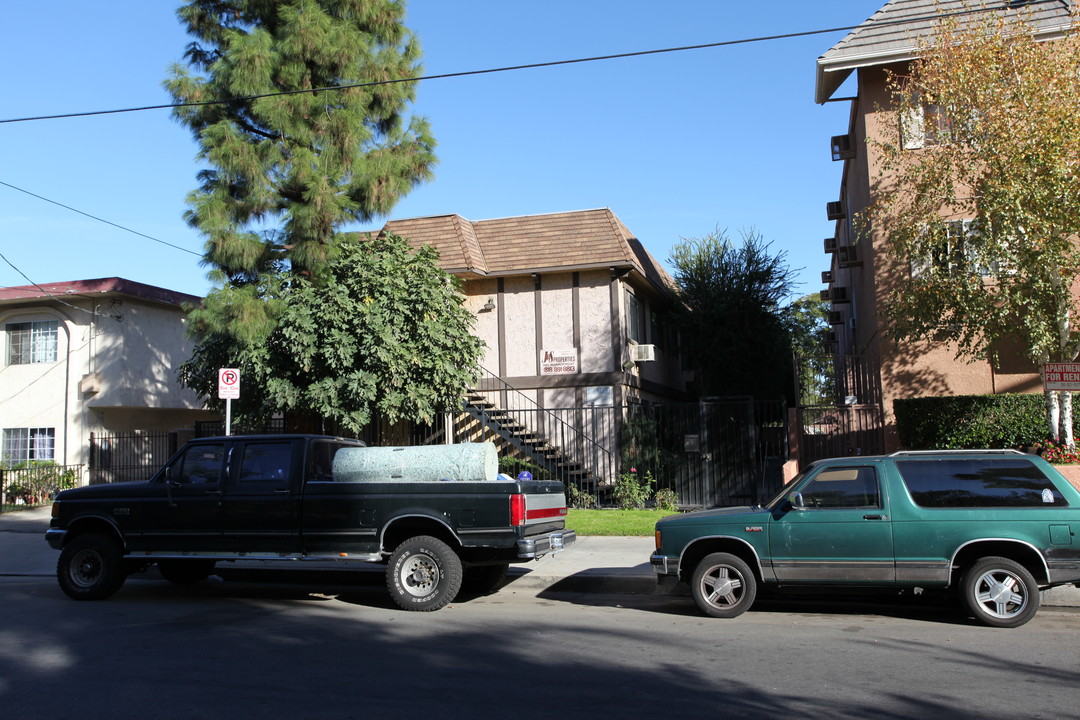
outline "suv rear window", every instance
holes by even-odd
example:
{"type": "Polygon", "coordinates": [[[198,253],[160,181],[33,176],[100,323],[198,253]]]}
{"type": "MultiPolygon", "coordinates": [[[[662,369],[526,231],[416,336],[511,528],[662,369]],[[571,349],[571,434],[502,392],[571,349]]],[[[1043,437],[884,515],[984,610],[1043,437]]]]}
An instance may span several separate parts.
{"type": "Polygon", "coordinates": [[[1068,505],[1064,498],[1049,479],[1033,463],[1020,459],[959,459],[899,460],[895,463],[915,503],[922,507],[935,508],[1037,507],[1068,505]]]}

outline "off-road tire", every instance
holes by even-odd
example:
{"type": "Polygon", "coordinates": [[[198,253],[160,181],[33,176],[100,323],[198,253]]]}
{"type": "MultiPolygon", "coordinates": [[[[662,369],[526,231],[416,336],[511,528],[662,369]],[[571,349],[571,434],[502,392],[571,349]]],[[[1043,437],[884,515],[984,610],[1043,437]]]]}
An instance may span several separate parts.
{"type": "Polygon", "coordinates": [[[434,611],[446,606],[454,600],[461,588],[463,573],[460,557],[444,542],[431,536],[418,536],[406,540],[395,549],[390,557],[386,573],[386,583],[393,601],[403,609],[411,611],[434,611]]]}
{"type": "Polygon", "coordinates": [[[97,600],[106,598],[118,591],[125,581],[127,574],[120,545],[113,537],[100,533],[88,533],[74,538],[62,548],[57,567],[57,578],[62,591],[69,597],[76,600],[97,600]]]}

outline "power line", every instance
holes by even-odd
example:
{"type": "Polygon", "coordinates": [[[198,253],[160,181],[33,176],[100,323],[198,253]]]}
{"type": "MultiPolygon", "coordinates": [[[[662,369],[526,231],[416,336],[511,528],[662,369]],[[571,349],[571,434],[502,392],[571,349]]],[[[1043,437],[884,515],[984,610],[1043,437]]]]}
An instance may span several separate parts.
{"type": "Polygon", "coordinates": [[[4,186],[23,193],[43,201],[47,202],[92,219],[109,225],[147,239],[199,257],[203,256],[199,253],[188,249],[159,239],[99,217],[90,214],[59,202],[34,193],[6,182],[0,181],[0,185],[4,186]]]}
{"type": "Polygon", "coordinates": [[[45,296],[63,305],[76,310],[96,316],[97,313],[69,303],[46,290],[40,285],[31,280],[23,271],[12,263],[7,257],[0,253],[0,258],[28,282],[32,286],[40,291],[45,296]]]}
{"type": "MultiPolygon", "coordinates": [[[[234,98],[185,103],[161,104],[127,108],[1,119],[0,124],[116,114],[175,108],[207,106],[250,101],[266,98],[323,92],[328,92],[385,85],[464,77],[629,58],[798,38],[858,29],[866,23],[854,25],[693,45],[517,65],[477,70],[446,73],[289,91],[284,91],[234,98]]],[[[895,26],[1001,10],[1001,6],[984,6],[945,13],[936,13],[909,17],[891,21],[880,21],[872,23],[874,27],[895,26]]],[[[1026,7],[1048,4],[1061,4],[1063,0],[1028,0],[1026,7]]]]}

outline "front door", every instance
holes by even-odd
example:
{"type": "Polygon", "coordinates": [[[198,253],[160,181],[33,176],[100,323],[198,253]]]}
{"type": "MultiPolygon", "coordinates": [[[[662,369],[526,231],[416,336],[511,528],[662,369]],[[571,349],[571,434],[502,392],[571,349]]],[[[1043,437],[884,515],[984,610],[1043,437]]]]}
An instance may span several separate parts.
{"type": "Polygon", "coordinates": [[[802,505],[794,505],[774,518],[770,527],[770,546],[774,572],[781,583],[820,583],[851,584],[895,582],[895,568],[892,527],[888,514],[888,500],[882,491],[876,468],[872,465],[825,468],[792,491],[801,495],[802,505]]]}
{"type": "Polygon", "coordinates": [[[148,487],[147,494],[140,505],[140,524],[145,532],[128,537],[132,550],[201,551],[217,550],[220,542],[223,505],[224,472],[228,453],[225,443],[202,443],[189,446],[172,460],[148,487]]]}

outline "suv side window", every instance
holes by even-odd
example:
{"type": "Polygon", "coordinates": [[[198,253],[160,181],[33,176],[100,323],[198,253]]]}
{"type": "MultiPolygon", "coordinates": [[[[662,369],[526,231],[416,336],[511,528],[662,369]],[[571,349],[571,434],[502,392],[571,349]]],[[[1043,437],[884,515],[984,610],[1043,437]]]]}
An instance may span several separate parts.
{"type": "Polygon", "coordinates": [[[1033,463],[1022,459],[959,459],[897,460],[896,466],[915,503],[920,506],[930,508],[1040,507],[1051,506],[1066,506],[1067,502],[1054,485],[1033,463]]]}
{"type": "Polygon", "coordinates": [[[845,467],[825,468],[800,490],[805,507],[809,509],[817,508],[828,509],[882,508],[880,491],[877,475],[873,467],[845,467]]]}

